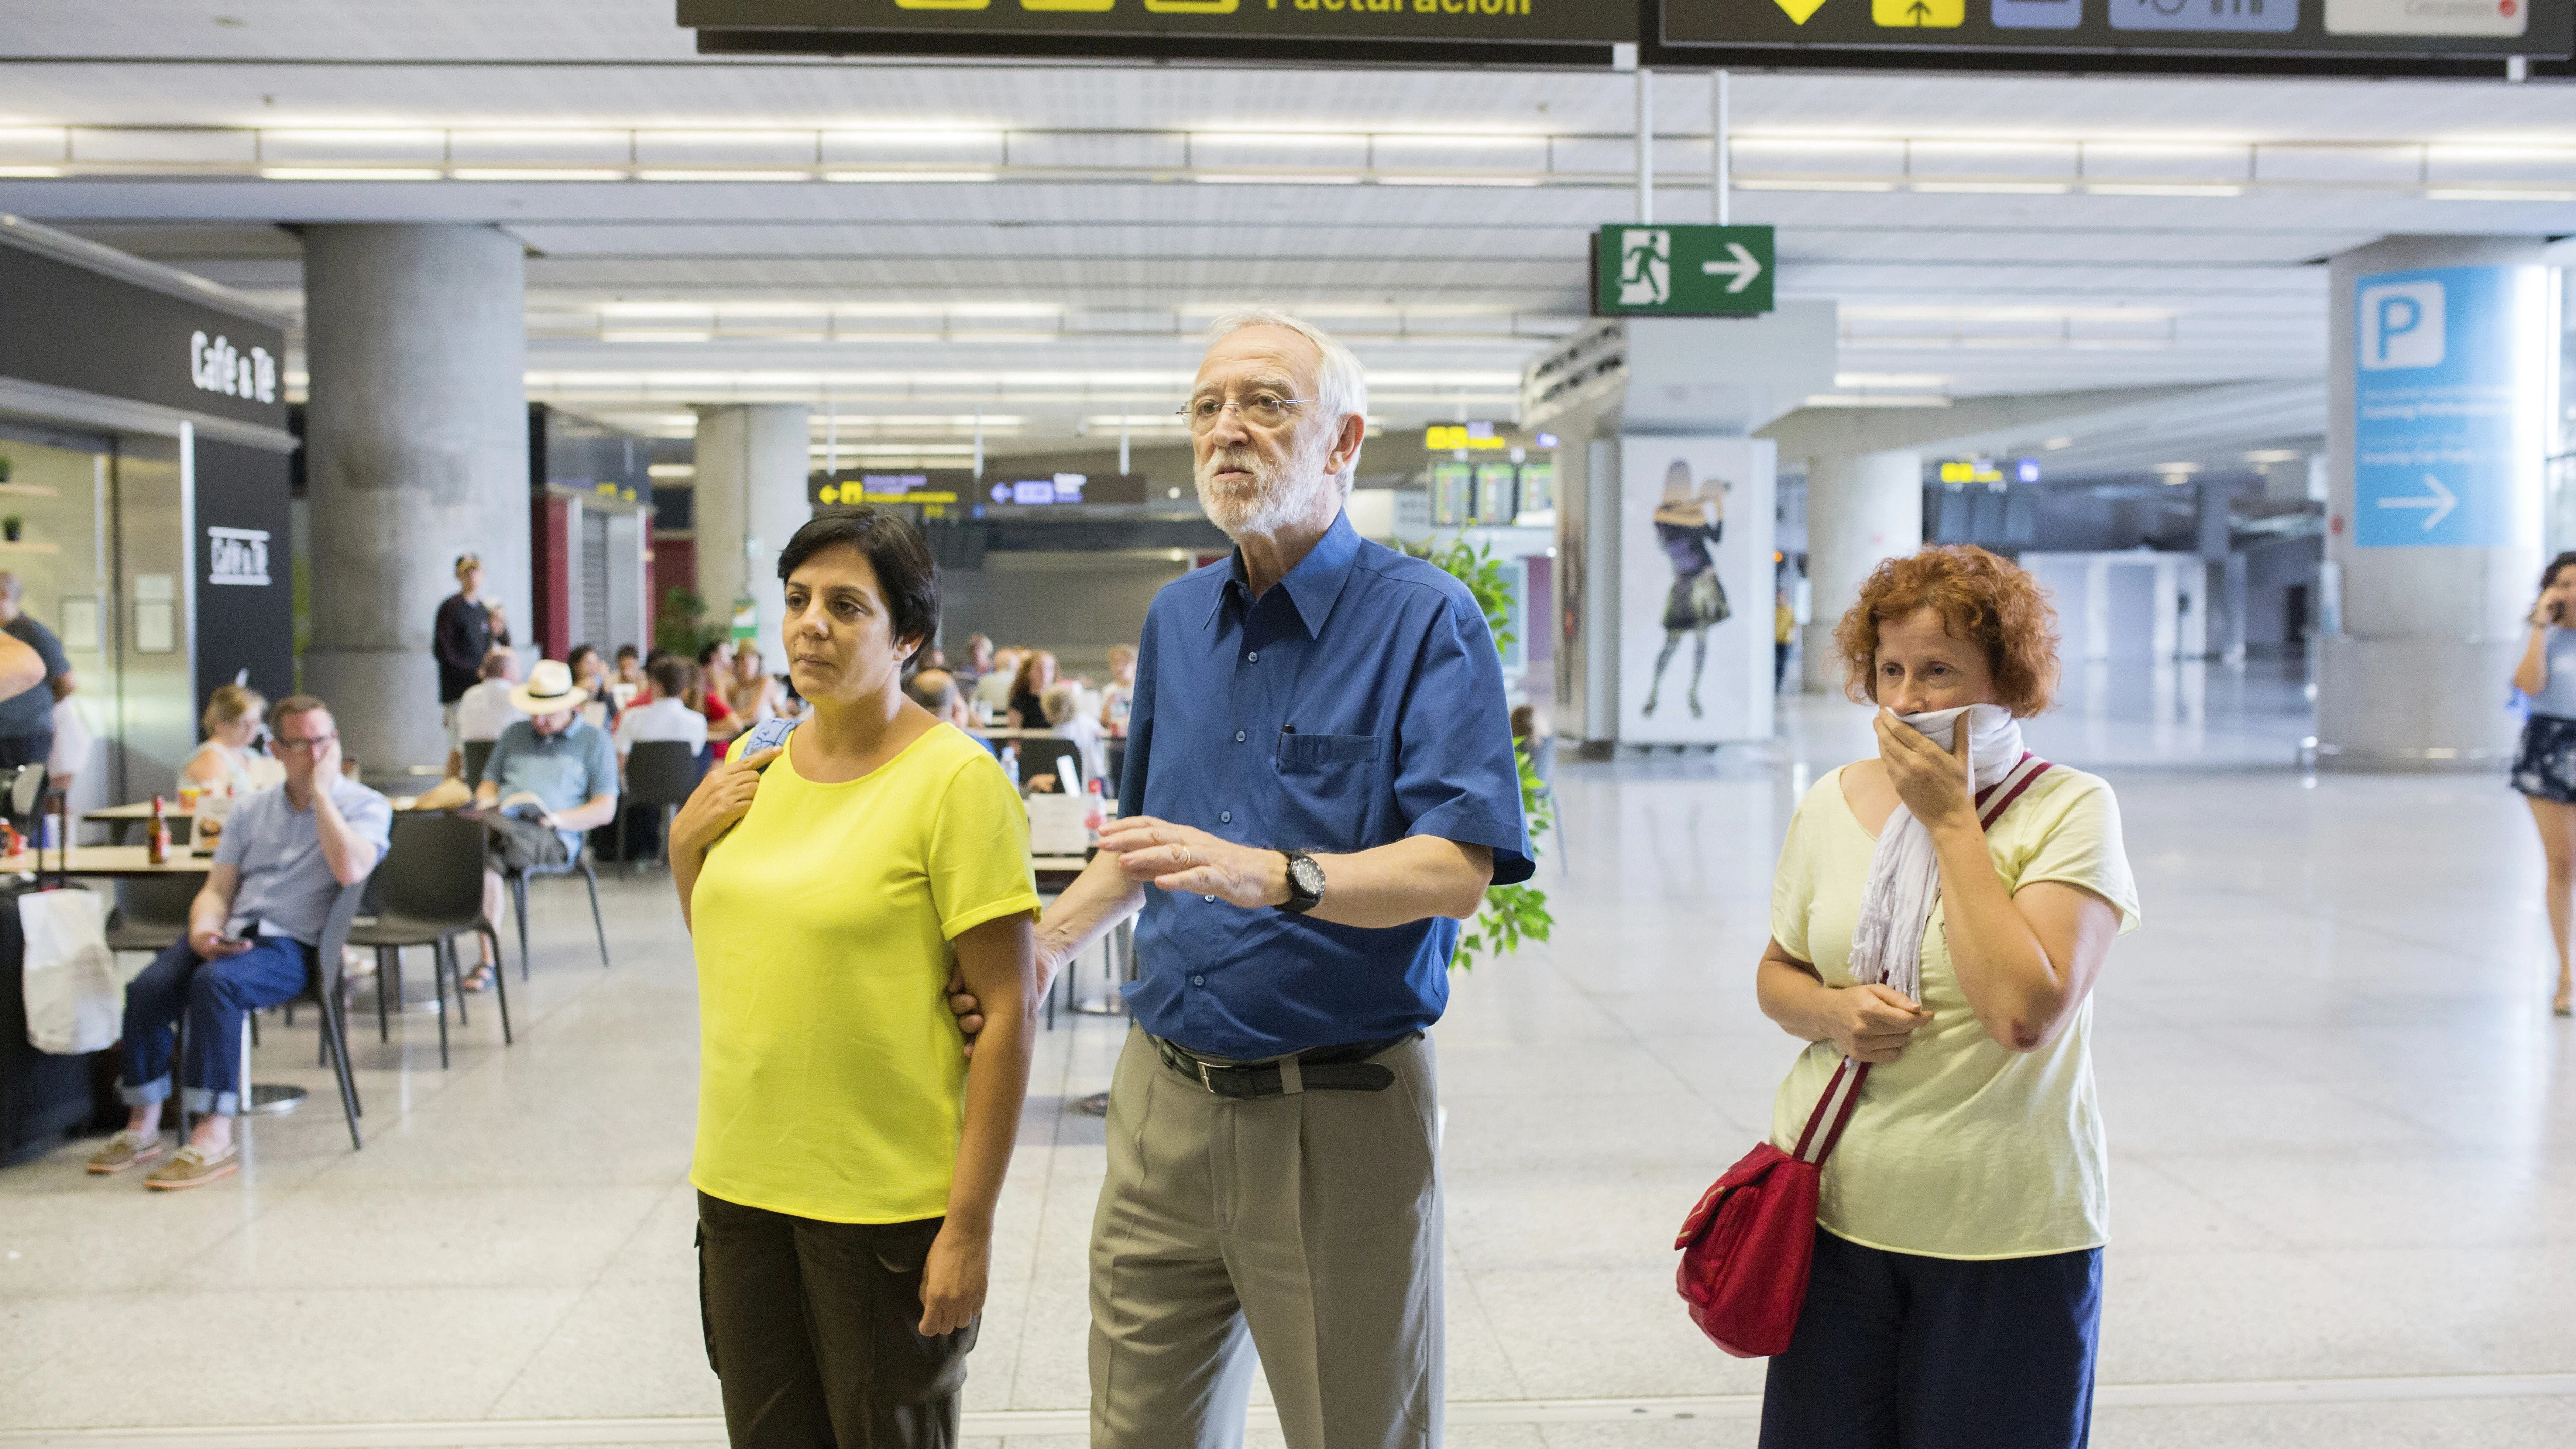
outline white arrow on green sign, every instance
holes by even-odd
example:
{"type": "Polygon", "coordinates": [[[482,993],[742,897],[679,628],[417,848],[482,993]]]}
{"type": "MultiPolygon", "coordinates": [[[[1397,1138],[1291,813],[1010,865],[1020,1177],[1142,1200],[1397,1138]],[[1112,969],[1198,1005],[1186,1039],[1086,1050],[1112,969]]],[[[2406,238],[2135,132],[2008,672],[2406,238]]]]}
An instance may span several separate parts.
{"type": "Polygon", "coordinates": [[[1770,226],[1654,225],[1614,224],[1601,228],[1596,249],[1596,315],[1757,315],[1773,310],[1774,232],[1770,226]]]}

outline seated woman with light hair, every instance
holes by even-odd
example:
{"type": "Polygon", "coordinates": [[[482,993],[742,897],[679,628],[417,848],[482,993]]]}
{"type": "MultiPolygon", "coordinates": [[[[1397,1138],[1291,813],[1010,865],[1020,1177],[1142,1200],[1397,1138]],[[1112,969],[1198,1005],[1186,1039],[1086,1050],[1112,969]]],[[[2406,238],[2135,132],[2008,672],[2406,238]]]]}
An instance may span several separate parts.
{"type": "MultiPolygon", "coordinates": [[[[1067,681],[1050,685],[1043,694],[1041,707],[1053,735],[1077,743],[1084,781],[1104,778],[1106,768],[1102,726],[1084,706],[1083,692],[1079,684],[1067,681]]],[[[1103,789],[1114,791],[1115,782],[1106,782],[1103,789]]]]}
{"type": "Polygon", "coordinates": [[[267,701],[260,693],[244,685],[228,683],[213,689],[201,718],[206,739],[184,761],[179,773],[181,783],[204,788],[226,788],[237,797],[285,779],[282,765],[257,751],[256,743],[265,728],[267,701]]]}
{"type": "Polygon", "coordinates": [[[2086,1442],[2103,1290],[2101,1250],[2107,1236],[2107,1153],[2089,1057],[2090,999],[2114,938],[2137,924],[2137,902],[2112,789],[2100,778],[2040,761],[2023,748],[2019,720],[2047,710],[2057,679],[2055,615],[2043,591],[2020,566],[1975,547],[1934,547],[1880,565],[1834,633],[1852,701],[1875,705],[1876,755],[1830,772],[1804,798],[1789,829],[1774,885],[1771,941],[1756,971],[1761,1010],[1807,1046],[1775,1096],[1772,1142],[1788,1149],[1823,1098],[1858,1095],[1823,1171],[1811,1274],[1790,1348],[1769,1361],[1760,1442],[1767,1449],[1971,1443],[1994,1449],[2063,1449],[2086,1442]]]}

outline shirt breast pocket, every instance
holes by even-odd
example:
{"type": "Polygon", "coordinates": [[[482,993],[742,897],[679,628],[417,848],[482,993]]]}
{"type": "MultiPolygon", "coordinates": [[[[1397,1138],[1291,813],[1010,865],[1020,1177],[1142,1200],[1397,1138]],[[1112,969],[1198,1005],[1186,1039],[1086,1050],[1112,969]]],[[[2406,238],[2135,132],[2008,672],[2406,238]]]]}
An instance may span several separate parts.
{"type": "Polygon", "coordinates": [[[1281,733],[1272,762],[1280,791],[1276,846],[1342,854],[1373,845],[1367,835],[1376,793],[1374,783],[1384,744],[1378,736],[1281,733]]]}

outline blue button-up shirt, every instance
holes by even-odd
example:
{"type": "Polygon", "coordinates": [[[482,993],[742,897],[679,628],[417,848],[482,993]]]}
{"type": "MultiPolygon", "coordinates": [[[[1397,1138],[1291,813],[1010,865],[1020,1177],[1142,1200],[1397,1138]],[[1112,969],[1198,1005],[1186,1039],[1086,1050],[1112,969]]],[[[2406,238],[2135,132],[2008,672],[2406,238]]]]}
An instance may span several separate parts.
{"type": "MultiPolygon", "coordinates": [[[[1360,538],[1343,517],[1273,589],[1253,600],[1239,556],[1192,572],[1157,593],[1142,631],[1120,812],[1155,817],[1259,848],[1351,854],[1422,834],[1492,849],[1495,885],[1523,882],[1532,872],[1499,659],[1483,614],[1465,587],[1438,568],[1360,538]]],[[[1146,1031],[1206,1055],[1257,1060],[1313,1047],[1384,1039],[1429,1026],[1442,1015],[1459,923],[1444,917],[1370,930],[1150,888],[1138,929],[1139,979],[1125,989],[1134,1017],[1146,1031]]]]}

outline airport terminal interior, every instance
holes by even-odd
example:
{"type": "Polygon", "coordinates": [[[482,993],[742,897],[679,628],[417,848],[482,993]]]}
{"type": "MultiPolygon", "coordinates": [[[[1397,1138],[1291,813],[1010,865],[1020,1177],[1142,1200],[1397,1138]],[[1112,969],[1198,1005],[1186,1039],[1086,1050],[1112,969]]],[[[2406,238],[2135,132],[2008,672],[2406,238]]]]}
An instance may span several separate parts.
{"type": "MultiPolygon", "coordinates": [[[[905,521],[937,564],[944,709],[1021,788],[1037,896],[1063,899],[1120,811],[1148,610],[1237,566],[1204,452],[1266,399],[1190,411],[1239,308],[1285,312],[1349,348],[1367,387],[1341,518],[1487,616],[1475,710],[1418,718],[1521,761],[1531,874],[1484,896],[1436,1019],[1435,1424],[1387,1425],[1382,1443],[1488,1449],[1781,1446],[1779,1368],[1720,1349],[1677,1291],[1676,1235],[1713,1180],[1774,1132],[1774,1097],[1802,1050],[1756,996],[1793,819],[1884,748],[1835,637],[1884,564],[1936,546],[1993,553],[2054,605],[2054,707],[2023,722],[2032,755],[2109,787],[2137,916],[2100,964],[2065,1070],[2089,1072],[2108,1190],[2089,1401],[2062,1436],[1831,1441],[2353,1449],[2576,1444],[2576,1031],[2561,970],[2576,774],[2576,634],[2554,627],[2543,568],[2576,543],[2576,9],[2359,0],[1511,0],[1394,5],[858,0],[0,0],[0,623],[48,664],[30,726],[0,697],[6,890],[0,950],[0,1449],[775,1444],[730,1425],[701,1301],[702,953],[673,889],[700,773],[762,721],[807,718],[776,559],[807,520],[857,505],[905,521]],[[256,1010],[231,1157],[184,1182],[174,1094],[147,1173],[95,1170],[128,1120],[117,989],[178,938],[254,788],[302,792],[326,751],[289,696],[324,699],[344,774],[389,801],[393,854],[455,822],[529,727],[473,734],[470,683],[512,722],[572,695],[621,801],[493,916],[498,959],[364,944],[388,882],[351,883],[303,1003],[256,1010]],[[663,708],[691,722],[678,786],[648,782],[625,725],[663,708]],[[485,619],[455,678],[450,622],[485,619]]],[[[1126,1070],[1201,1089],[1132,1049],[1156,974],[1191,971],[1155,909],[1074,956],[1045,995],[951,1441],[1021,1449],[1194,1442],[1101,1427],[1094,1210],[1121,1179],[1126,1070]]],[[[1371,1446],[1280,1404],[1275,1365],[1207,1446],[1371,1446]]]]}

